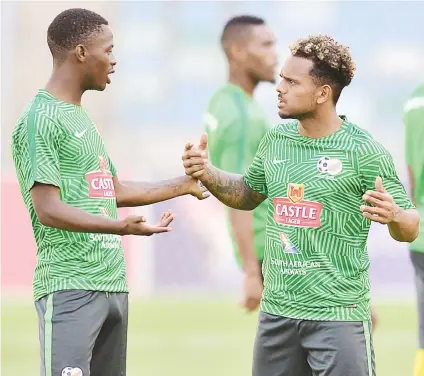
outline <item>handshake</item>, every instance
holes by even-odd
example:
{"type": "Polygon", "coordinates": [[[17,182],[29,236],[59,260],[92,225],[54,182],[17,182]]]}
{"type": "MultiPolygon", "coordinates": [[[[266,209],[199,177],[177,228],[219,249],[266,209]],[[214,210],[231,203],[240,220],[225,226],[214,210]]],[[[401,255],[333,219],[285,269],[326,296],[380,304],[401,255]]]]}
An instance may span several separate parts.
{"type": "Polygon", "coordinates": [[[208,162],[207,138],[207,134],[202,134],[199,145],[197,146],[190,142],[186,144],[182,158],[185,171],[186,175],[193,177],[191,178],[201,179],[201,178],[207,170],[208,162]]]}

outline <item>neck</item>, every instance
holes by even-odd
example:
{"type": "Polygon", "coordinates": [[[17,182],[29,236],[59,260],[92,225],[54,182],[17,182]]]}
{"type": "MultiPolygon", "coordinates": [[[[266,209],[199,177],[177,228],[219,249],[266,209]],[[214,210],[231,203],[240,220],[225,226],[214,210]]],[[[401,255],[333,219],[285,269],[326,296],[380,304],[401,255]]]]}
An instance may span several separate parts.
{"type": "Polygon", "coordinates": [[[229,76],[228,83],[232,84],[241,88],[244,92],[250,96],[252,96],[255,89],[258,84],[258,82],[247,75],[245,71],[237,67],[230,63],[229,76]]]}
{"type": "Polygon", "coordinates": [[[322,113],[317,112],[310,116],[304,118],[300,120],[299,133],[303,136],[311,138],[320,138],[328,136],[334,133],[342,127],[343,121],[337,114],[336,109],[334,108],[330,111],[321,111],[322,113]]]}
{"type": "Polygon", "coordinates": [[[81,101],[82,95],[84,91],[81,86],[81,74],[66,63],[66,62],[60,65],[54,65],[52,73],[44,89],[58,99],[65,102],[77,105],[81,105],[81,101]]]}

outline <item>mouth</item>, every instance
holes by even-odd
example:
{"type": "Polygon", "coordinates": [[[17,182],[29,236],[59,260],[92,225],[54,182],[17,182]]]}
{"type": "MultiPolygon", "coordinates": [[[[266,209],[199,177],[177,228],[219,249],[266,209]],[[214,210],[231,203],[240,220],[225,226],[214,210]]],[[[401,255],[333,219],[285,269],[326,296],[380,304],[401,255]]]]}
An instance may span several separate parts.
{"type": "Polygon", "coordinates": [[[280,97],[278,97],[278,99],[277,104],[278,108],[284,107],[286,105],[286,101],[284,100],[280,97]]]}
{"type": "Polygon", "coordinates": [[[116,72],[115,71],[114,69],[108,72],[107,80],[107,84],[110,84],[111,82],[111,80],[109,76],[110,75],[116,72]]]}

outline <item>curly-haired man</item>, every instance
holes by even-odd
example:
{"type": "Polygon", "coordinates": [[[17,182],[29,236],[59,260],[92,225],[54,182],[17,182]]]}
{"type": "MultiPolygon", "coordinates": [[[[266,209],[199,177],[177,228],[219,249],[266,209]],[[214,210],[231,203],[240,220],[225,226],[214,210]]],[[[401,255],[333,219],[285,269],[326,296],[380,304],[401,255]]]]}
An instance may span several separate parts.
{"type": "Polygon", "coordinates": [[[261,141],[254,160],[244,175],[230,174],[214,167],[208,162],[207,136],[203,135],[198,145],[187,143],[183,156],[186,174],[199,178],[212,194],[227,206],[242,210],[252,210],[267,198],[269,203],[263,266],[264,286],[253,358],[253,376],[375,376],[375,365],[371,331],[369,260],[366,246],[369,229],[372,221],[387,225],[391,236],[397,241],[411,242],[417,237],[419,217],[399,180],[390,153],[367,132],[337,114],[336,105],[343,88],[349,85],[354,75],[355,67],[349,49],[328,36],[318,35],[299,40],[290,47],[291,53],[280,72],[281,80],[277,87],[279,116],[285,119],[294,119],[270,129],[261,141]]]}

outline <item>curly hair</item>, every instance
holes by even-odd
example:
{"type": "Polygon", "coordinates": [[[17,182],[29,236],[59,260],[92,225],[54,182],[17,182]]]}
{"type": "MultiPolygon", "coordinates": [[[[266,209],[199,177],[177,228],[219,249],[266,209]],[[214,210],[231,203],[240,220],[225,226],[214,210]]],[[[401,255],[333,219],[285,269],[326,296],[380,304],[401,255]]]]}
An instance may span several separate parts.
{"type": "Polygon", "coordinates": [[[314,62],[314,65],[310,72],[311,76],[315,79],[318,84],[329,84],[333,90],[333,99],[336,104],[341,94],[342,89],[350,84],[355,74],[356,65],[352,58],[349,47],[345,46],[341,44],[333,38],[327,35],[311,35],[307,38],[299,39],[289,47],[293,56],[305,58],[314,62]]]}
{"type": "Polygon", "coordinates": [[[103,25],[108,25],[108,21],[98,14],[89,10],[78,8],[73,8],[64,11],[57,15],[48,27],[47,36],[47,43],[54,58],[59,58],[64,51],[68,51],[77,46],[78,44],[83,43],[91,36],[100,30],[103,25]]]}

